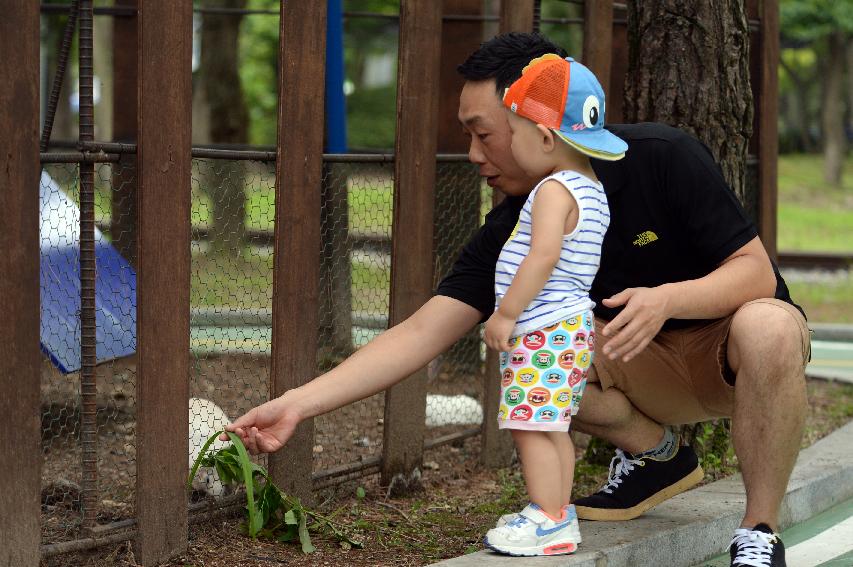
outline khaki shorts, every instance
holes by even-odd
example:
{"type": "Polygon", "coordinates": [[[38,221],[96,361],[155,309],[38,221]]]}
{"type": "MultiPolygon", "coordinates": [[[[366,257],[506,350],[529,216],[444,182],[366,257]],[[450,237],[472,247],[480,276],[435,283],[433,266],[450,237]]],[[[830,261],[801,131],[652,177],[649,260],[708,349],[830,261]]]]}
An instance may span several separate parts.
{"type": "MultiPolygon", "coordinates": [[[[597,346],[600,354],[595,358],[593,366],[602,390],[613,387],[623,392],[637,409],[657,422],[663,424],[693,423],[732,415],[735,377],[726,360],[728,334],[734,315],[682,329],[664,330],[638,355],[627,363],[609,359],[601,350],[608,340],[601,331],[607,323],[605,319],[596,318],[597,346]]],[[[810,353],[810,335],[804,317],[793,305],[779,300],[770,298],[751,301],[740,308],[756,303],[770,304],[788,312],[801,332],[803,349],[803,368],[807,363],[810,353]]],[[[597,379],[590,375],[590,382],[597,379]]]]}

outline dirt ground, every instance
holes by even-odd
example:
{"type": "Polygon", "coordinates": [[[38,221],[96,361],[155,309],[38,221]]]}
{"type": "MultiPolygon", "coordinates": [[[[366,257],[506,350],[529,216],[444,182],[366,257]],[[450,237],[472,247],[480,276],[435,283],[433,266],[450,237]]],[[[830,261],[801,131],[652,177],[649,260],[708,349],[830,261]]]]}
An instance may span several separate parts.
{"type": "MultiPolygon", "coordinates": [[[[318,551],[305,556],[297,545],[252,540],[239,532],[240,510],[226,517],[190,526],[188,551],[164,565],[171,567],[197,566],[348,565],[422,565],[480,549],[482,536],[501,513],[522,507],[525,503],[524,487],[517,464],[508,469],[488,470],[479,465],[479,437],[474,437],[426,452],[421,491],[403,498],[389,498],[375,475],[319,491],[313,509],[333,517],[348,534],[364,543],[363,549],[347,549],[326,534],[312,533],[312,540],[318,551]],[[363,500],[355,497],[358,486],[366,490],[363,500]]],[[[807,446],[853,418],[853,386],[812,380],[808,384],[809,409],[803,446],[807,446]]],[[[44,567],[88,566],[97,567],[136,565],[131,544],[123,543],[102,548],[95,552],[64,555],[43,561],[44,567]]],[[[575,494],[584,494],[596,489],[607,476],[607,466],[588,464],[581,459],[578,463],[575,494]]],[[[377,451],[377,447],[352,446],[349,437],[338,428],[326,424],[332,431],[323,432],[325,443],[329,443],[328,456],[345,449],[349,458],[360,451],[377,451]]],[[[378,435],[381,442],[381,427],[374,418],[381,415],[381,401],[374,401],[346,416],[372,422],[376,428],[367,430],[367,437],[378,435]]],[[[103,506],[102,519],[106,521],[132,517],[132,504],[110,515],[110,506],[103,506]]],[[[42,515],[49,525],[43,535],[55,538],[59,532],[49,532],[50,518],[62,517],[55,510],[66,509],[61,502],[42,515]]],[[[710,481],[734,469],[709,470],[706,480],[710,481]]],[[[116,467],[127,462],[126,456],[116,457],[116,467]]],[[[71,447],[66,447],[66,456],[71,458],[71,447]]]]}

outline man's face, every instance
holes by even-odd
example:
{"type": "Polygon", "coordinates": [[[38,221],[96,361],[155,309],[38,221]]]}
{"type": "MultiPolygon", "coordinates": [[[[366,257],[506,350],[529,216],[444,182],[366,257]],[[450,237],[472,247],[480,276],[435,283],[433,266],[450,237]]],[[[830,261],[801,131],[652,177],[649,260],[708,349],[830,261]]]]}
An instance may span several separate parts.
{"type": "Polygon", "coordinates": [[[537,180],[527,175],[516,162],[511,151],[512,135],[503,104],[496,94],[494,80],[473,82],[469,81],[464,85],[460,98],[458,117],[465,133],[470,138],[469,160],[478,166],[480,176],[485,177],[488,185],[508,195],[525,195],[534,187],[537,180]]]}

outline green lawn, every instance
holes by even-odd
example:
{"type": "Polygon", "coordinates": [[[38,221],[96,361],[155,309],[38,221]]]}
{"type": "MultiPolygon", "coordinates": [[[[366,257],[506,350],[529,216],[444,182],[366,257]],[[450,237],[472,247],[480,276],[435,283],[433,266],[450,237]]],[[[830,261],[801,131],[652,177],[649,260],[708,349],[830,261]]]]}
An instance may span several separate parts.
{"type": "MultiPolygon", "coordinates": [[[[845,163],[842,187],[832,187],[823,182],[822,168],[823,163],[821,155],[780,155],[779,160],[778,247],[779,251],[804,251],[853,253],[853,157],[849,157],[845,163]]],[[[793,299],[805,309],[810,321],[821,322],[853,323],[853,277],[849,274],[821,281],[813,282],[787,281],[793,299]]]]}
{"type": "Polygon", "coordinates": [[[823,164],[822,157],[818,155],[780,155],[779,160],[778,246],[779,251],[853,252],[853,156],[845,161],[843,184],[840,188],[829,186],[823,182],[822,170],[823,164]]]}

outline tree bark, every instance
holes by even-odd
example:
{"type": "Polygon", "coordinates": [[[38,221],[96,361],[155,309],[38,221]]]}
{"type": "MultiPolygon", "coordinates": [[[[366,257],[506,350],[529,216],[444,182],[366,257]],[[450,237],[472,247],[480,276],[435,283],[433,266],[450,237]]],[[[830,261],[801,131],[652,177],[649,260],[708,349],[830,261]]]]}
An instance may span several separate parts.
{"type": "MultiPolygon", "coordinates": [[[[725,178],[743,203],[756,202],[757,185],[748,187],[746,179],[746,157],[753,124],[753,104],[749,73],[749,33],[743,0],[723,0],[713,3],[684,0],[631,0],[627,4],[629,56],[629,67],[625,85],[624,110],[627,122],[653,121],[666,123],[691,133],[706,145],[720,165],[725,178]]],[[[728,452],[718,450],[729,437],[726,421],[720,421],[709,432],[700,425],[679,427],[684,442],[693,445],[702,456],[711,451],[725,461],[728,452]]]]}
{"type": "Polygon", "coordinates": [[[841,186],[843,164],[846,144],[844,122],[843,83],[845,51],[845,38],[843,32],[837,32],[831,34],[828,39],[827,71],[824,75],[824,93],[822,109],[822,119],[824,150],[824,178],[827,183],[836,186],[841,186]]]}
{"type": "MultiPolygon", "coordinates": [[[[242,16],[229,14],[225,15],[206,15],[202,21],[201,44],[201,61],[200,78],[210,110],[210,139],[212,143],[243,144],[248,141],[248,115],[243,97],[239,74],[239,33],[242,16]]],[[[234,162],[226,168],[214,168],[216,175],[202,178],[202,187],[211,199],[212,215],[210,230],[211,251],[216,252],[240,253],[246,236],[245,219],[245,174],[242,162],[234,162]]],[[[239,9],[245,8],[246,0],[210,0],[207,7],[239,9]]]]}
{"type": "Polygon", "coordinates": [[[653,121],[666,123],[689,132],[706,144],[720,165],[724,176],[742,201],[747,193],[745,167],[749,139],[752,133],[753,109],[749,75],[749,35],[743,0],[722,0],[714,4],[689,0],[632,0],[627,3],[628,15],[629,66],[625,87],[625,116],[627,122],[653,121]]]}

